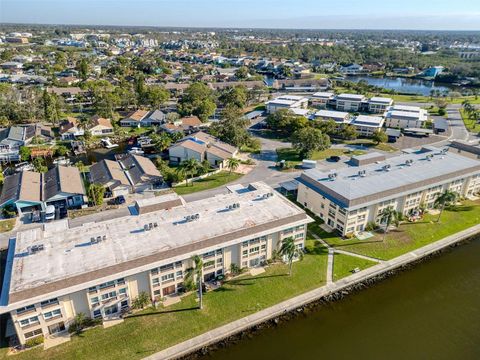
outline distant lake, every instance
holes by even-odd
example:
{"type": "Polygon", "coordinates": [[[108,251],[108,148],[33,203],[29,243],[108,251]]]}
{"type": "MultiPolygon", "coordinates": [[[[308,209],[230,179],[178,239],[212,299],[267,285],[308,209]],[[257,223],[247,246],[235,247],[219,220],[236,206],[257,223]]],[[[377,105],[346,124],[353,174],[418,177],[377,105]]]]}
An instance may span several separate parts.
{"type": "Polygon", "coordinates": [[[432,90],[437,90],[442,93],[447,92],[452,90],[457,91],[461,91],[461,87],[455,87],[457,86],[443,84],[439,85],[432,81],[419,79],[396,77],[398,78],[383,77],[359,76],[346,76],[345,80],[354,82],[358,82],[362,80],[366,81],[368,84],[387,89],[394,90],[399,93],[403,93],[430,96],[432,90]]]}

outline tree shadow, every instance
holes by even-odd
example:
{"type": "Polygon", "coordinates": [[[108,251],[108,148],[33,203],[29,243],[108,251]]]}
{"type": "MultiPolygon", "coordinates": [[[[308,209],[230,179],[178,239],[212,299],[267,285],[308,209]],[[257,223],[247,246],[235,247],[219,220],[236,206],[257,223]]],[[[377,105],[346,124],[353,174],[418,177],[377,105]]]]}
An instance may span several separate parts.
{"type": "Polygon", "coordinates": [[[192,307],[190,308],[177,309],[171,310],[161,311],[149,312],[151,313],[136,314],[125,316],[125,319],[129,318],[144,317],[156,315],[159,315],[172,313],[176,313],[188,311],[197,310],[200,308],[196,307],[192,307]]]}
{"type": "Polygon", "coordinates": [[[269,275],[253,277],[242,279],[236,279],[225,282],[225,285],[237,285],[239,286],[252,285],[255,280],[271,278],[278,277],[288,276],[288,273],[284,274],[269,275]]]}

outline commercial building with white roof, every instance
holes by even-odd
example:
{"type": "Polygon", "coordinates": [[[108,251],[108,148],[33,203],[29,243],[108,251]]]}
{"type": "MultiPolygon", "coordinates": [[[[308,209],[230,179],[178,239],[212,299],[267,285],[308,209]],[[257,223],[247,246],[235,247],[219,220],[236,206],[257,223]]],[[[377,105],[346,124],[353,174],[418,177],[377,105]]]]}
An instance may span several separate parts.
{"type": "Polygon", "coordinates": [[[384,97],[373,97],[368,100],[368,109],[370,113],[381,113],[383,114],[389,107],[393,105],[393,99],[384,97]]]}
{"type": "Polygon", "coordinates": [[[474,196],[480,192],[480,161],[442,149],[428,147],[421,150],[382,160],[377,156],[365,157],[356,162],[363,164],[329,172],[323,172],[318,169],[306,170],[297,180],[299,181],[297,201],[324,220],[327,225],[344,235],[362,231],[366,228],[368,222],[377,221],[379,215],[383,209],[390,206],[404,214],[409,214],[419,209],[421,205],[429,208],[433,207],[437,196],[448,189],[456,192],[465,197],[474,196]]]}
{"type": "Polygon", "coordinates": [[[308,99],[307,97],[292,95],[283,95],[267,102],[266,103],[266,109],[268,114],[274,113],[280,109],[295,109],[293,108],[302,109],[306,109],[308,105],[308,99]]]}
{"type": "Polygon", "coordinates": [[[419,107],[413,106],[393,105],[386,114],[385,123],[387,127],[404,129],[407,128],[422,128],[425,123],[428,119],[428,114],[426,110],[419,107]]]}
{"type": "Polygon", "coordinates": [[[359,135],[367,137],[372,136],[375,131],[381,130],[385,121],[384,117],[379,116],[361,115],[357,115],[351,123],[356,129],[359,135]]]}
{"type": "Polygon", "coordinates": [[[10,240],[0,305],[0,313],[10,313],[16,333],[21,344],[37,336],[49,336],[67,329],[73,318],[80,313],[93,318],[115,317],[130,306],[132,301],[142,293],[159,300],[183,290],[183,281],[186,270],[192,267],[192,255],[200,255],[203,259],[204,282],[230,272],[232,263],[243,269],[264,264],[281,245],[282,239],[293,237],[298,247],[303,247],[307,224],[312,221],[304,211],[260,181],[244,187],[231,187],[228,193],[188,203],[174,193],[139,201],[130,210],[130,214],[119,218],[77,225],[66,220],[45,224],[43,228],[23,230],[10,240]]]}
{"type": "Polygon", "coordinates": [[[364,95],[358,94],[340,94],[336,96],[336,109],[340,111],[346,111],[355,112],[360,110],[361,108],[362,102],[366,102],[366,98],[364,95]]]}

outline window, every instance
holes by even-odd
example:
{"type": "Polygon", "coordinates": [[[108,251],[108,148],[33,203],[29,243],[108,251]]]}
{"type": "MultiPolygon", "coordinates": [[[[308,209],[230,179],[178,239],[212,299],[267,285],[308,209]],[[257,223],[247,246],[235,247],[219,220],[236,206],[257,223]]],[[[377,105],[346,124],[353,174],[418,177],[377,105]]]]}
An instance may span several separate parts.
{"type": "Polygon", "coordinates": [[[243,248],[244,247],[248,246],[248,241],[244,241],[242,244],[243,248]]]}
{"type": "Polygon", "coordinates": [[[223,249],[220,249],[216,250],[216,255],[222,255],[223,253],[223,249]]]}
{"type": "Polygon", "coordinates": [[[174,275],[172,272],[171,274],[167,274],[162,276],[161,279],[162,282],[170,281],[174,279],[174,275]]]}
{"type": "Polygon", "coordinates": [[[29,332],[25,333],[24,336],[26,339],[36,336],[41,335],[43,334],[42,329],[36,329],[36,330],[29,332]]]}
{"type": "Polygon", "coordinates": [[[247,257],[248,255],[248,250],[243,250],[242,253],[242,257],[247,257]]]}
{"type": "Polygon", "coordinates": [[[257,245],[256,247],[250,248],[249,252],[251,253],[249,254],[257,253],[261,250],[260,249],[257,245]]]}
{"type": "Polygon", "coordinates": [[[119,294],[126,294],[127,292],[127,288],[123,288],[119,289],[119,294]]]}
{"type": "Polygon", "coordinates": [[[93,318],[98,318],[102,316],[101,311],[102,310],[94,310],[93,314],[93,318]]]}
{"type": "Polygon", "coordinates": [[[208,261],[204,263],[203,267],[206,268],[207,268],[211,267],[215,265],[215,261],[213,259],[212,261],[208,261]]]}
{"type": "Polygon", "coordinates": [[[152,285],[154,286],[158,286],[160,282],[159,279],[160,278],[156,278],[152,279],[152,285]]]}
{"type": "Polygon", "coordinates": [[[213,256],[215,256],[215,252],[214,251],[210,251],[212,252],[205,253],[203,256],[204,259],[209,258],[213,256]]]}
{"type": "Polygon", "coordinates": [[[218,265],[219,264],[223,263],[223,259],[222,258],[218,258],[217,261],[218,265]]]}
{"type": "Polygon", "coordinates": [[[21,314],[29,311],[35,310],[35,305],[28,305],[30,306],[26,306],[18,309],[16,311],[17,314],[21,314]]]}
{"type": "Polygon", "coordinates": [[[163,272],[174,269],[174,264],[172,263],[173,264],[168,264],[160,267],[160,271],[163,272]]]}
{"type": "Polygon", "coordinates": [[[151,274],[154,275],[158,274],[158,268],[153,269],[151,270],[151,274]]]}
{"type": "Polygon", "coordinates": [[[183,271],[177,271],[176,273],[176,277],[179,278],[183,278],[183,271]]]}
{"type": "Polygon", "coordinates": [[[45,301],[43,301],[40,303],[41,307],[47,307],[52,305],[56,305],[60,303],[59,302],[57,298],[55,298],[45,301]]]}
{"type": "Polygon", "coordinates": [[[125,284],[125,282],[124,278],[119,279],[117,281],[117,285],[121,285],[125,284]]]}
{"type": "Polygon", "coordinates": [[[265,250],[266,248],[266,244],[262,244],[261,247],[262,250],[265,250]]]}
{"type": "Polygon", "coordinates": [[[61,309],[55,309],[55,310],[43,313],[43,316],[45,320],[47,320],[55,317],[63,315],[61,314],[61,309]]]}
{"type": "Polygon", "coordinates": [[[99,303],[99,298],[97,297],[92,297],[90,300],[93,306],[94,305],[99,303]]]}
{"type": "Polygon", "coordinates": [[[102,301],[108,300],[112,298],[116,297],[117,294],[116,291],[113,291],[108,293],[102,294],[102,301]]]}
{"type": "Polygon", "coordinates": [[[159,290],[155,290],[154,293],[155,296],[159,296],[161,293],[161,291],[159,290]]]}
{"type": "Polygon", "coordinates": [[[115,281],[110,281],[99,285],[99,287],[100,289],[104,289],[110,287],[115,286],[115,281]]]}
{"type": "Polygon", "coordinates": [[[295,239],[300,239],[304,237],[304,234],[303,233],[299,233],[295,235],[295,239]]]}
{"type": "Polygon", "coordinates": [[[19,321],[21,327],[23,327],[39,323],[39,319],[38,316],[32,316],[34,317],[27,318],[19,321]]]}
{"type": "Polygon", "coordinates": [[[182,261],[178,261],[175,263],[175,267],[177,267],[175,268],[182,267],[182,261]]]}
{"type": "Polygon", "coordinates": [[[128,307],[128,300],[125,300],[121,302],[121,305],[120,303],[121,309],[129,308],[128,307]]]}

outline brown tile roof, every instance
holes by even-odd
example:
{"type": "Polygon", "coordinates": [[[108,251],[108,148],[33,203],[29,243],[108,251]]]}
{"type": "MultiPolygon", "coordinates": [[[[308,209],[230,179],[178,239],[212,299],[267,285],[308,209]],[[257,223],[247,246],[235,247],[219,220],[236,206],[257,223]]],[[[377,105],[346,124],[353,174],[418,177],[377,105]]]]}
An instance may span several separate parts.
{"type": "Polygon", "coordinates": [[[67,119],[63,121],[60,125],[59,132],[62,134],[75,127],[78,127],[78,121],[76,118],[72,117],[67,117],[67,119]]]}
{"type": "Polygon", "coordinates": [[[55,196],[60,193],[79,194],[85,195],[83,183],[80,173],[77,167],[71,166],[70,167],[64,166],[58,166],[51,169],[44,175],[44,199],[45,201],[55,196]]]}
{"type": "Polygon", "coordinates": [[[137,110],[131,113],[124,119],[122,120],[129,120],[138,121],[138,122],[142,120],[149,112],[145,110],[137,110]]]}
{"type": "Polygon", "coordinates": [[[21,177],[20,187],[19,191],[18,200],[31,201],[38,202],[42,201],[42,192],[41,181],[42,174],[36,172],[30,171],[23,171],[21,177]]]}
{"type": "Polygon", "coordinates": [[[111,120],[107,118],[100,117],[97,115],[96,115],[92,117],[92,121],[93,127],[99,125],[110,128],[112,128],[111,120]]]}
{"type": "Polygon", "coordinates": [[[190,116],[186,117],[182,117],[180,120],[181,122],[184,127],[197,127],[202,125],[203,124],[201,120],[196,116],[190,116]]]}
{"type": "Polygon", "coordinates": [[[92,165],[90,169],[91,178],[93,183],[99,183],[97,184],[105,185],[110,182],[115,182],[119,185],[130,185],[130,183],[119,163],[115,161],[109,160],[103,160],[98,163],[92,165]]]}

